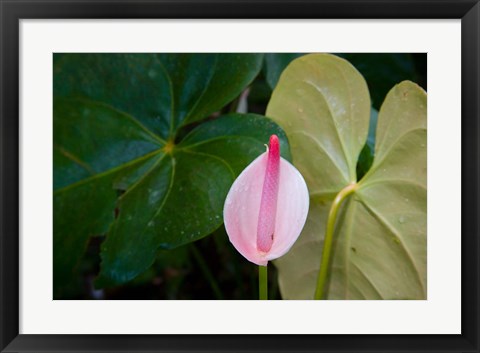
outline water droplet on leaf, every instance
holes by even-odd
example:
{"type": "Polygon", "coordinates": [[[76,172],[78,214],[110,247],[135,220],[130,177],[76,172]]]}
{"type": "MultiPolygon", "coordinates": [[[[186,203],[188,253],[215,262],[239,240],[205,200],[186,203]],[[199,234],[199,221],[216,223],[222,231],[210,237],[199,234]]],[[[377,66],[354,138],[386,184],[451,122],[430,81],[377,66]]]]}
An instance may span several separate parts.
{"type": "Polygon", "coordinates": [[[157,72],[156,71],[152,69],[153,70],[149,70],[148,75],[150,78],[155,78],[157,76],[157,72]]]}

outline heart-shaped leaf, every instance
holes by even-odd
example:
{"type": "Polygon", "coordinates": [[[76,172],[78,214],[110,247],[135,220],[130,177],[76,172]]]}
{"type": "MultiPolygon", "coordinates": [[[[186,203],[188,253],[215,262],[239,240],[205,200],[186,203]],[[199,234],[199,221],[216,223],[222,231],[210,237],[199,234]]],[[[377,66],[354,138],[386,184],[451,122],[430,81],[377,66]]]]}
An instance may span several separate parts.
{"type": "Polygon", "coordinates": [[[370,111],[370,99],[365,81],[352,65],[336,56],[324,54],[310,54],[294,60],[283,73],[268,105],[266,114],[281,125],[287,134],[295,164],[306,180],[311,196],[322,198],[333,196],[346,185],[356,181],[356,168],[358,156],[365,143],[368,134],[370,111]]]}
{"type": "MultiPolygon", "coordinates": [[[[373,55],[362,53],[346,53],[339,55],[350,62],[364,77],[368,84],[370,90],[373,107],[377,109],[381,106],[383,100],[393,85],[404,80],[416,80],[420,78],[417,72],[414,57],[409,53],[377,53],[373,55]]],[[[419,57],[421,63],[425,60],[426,66],[426,54],[423,54],[425,59],[419,57]]]]}
{"type": "MultiPolygon", "coordinates": [[[[366,53],[343,53],[337,55],[349,61],[364,77],[371,92],[372,106],[378,109],[387,93],[393,85],[404,80],[425,81],[425,77],[417,70],[426,66],[426,54],[417,54],[413,55],[408,53],[377,53],[373,55],[366,53]]],[[[291,61],[303,55],[299,53],[270,53],[265,55],[265,60],[264,69],[266,80],[271,88],[274,89],[281,74],[291,61]]],[[[426,84],[426,82],[421,83],[426,84]]]]}
{"type": "Polygon", "coordinates": [[[56,286],[67,282],[91,235],[108,233],[102,251],[101,273],[97,281],[97,286],[110,286],[130,280],[152,265],[158,248],[172,248],[202,238],[220,226],[224,199],[234,179],[248,163],[264,151],[264,144],[272,133],[282,138],[283,156],[289,158],[288,145],[283,130],[263,116],[234,114],[201,123],[183,138],[178,137],[179,128],[203,119],[236,97],[253,79],[261,68],[262,56],[254,54],[157,55],[153,54],[74,54],[56,58],[54,69],[54,278],[56,286]]]}
{"type": "Polygon", "coordinates": [[[291,142],[292,157],[295,164],[305,175],[311,191],[312,203],[305,229],[291,251],[275,263],[279,270],[279,282],[283,297],[289,299],[313,299],[321,260],[326,220],[333,196],[352,182],[356,184],[356,191],[346,199],[336,222],[327,293],[328,299],[424,299],[426,295],[426,93],[412,82],[402,82],[390,91],[379,113],[373,166],[357,184],[355,176],[345,172],[358,155],[359,149],[366,142],[368,122],[368,108],[356,102],[365,102],[368,93],[361,77],[348,62],[330,55],[309,55],[296,60],[285,70],[268,106],[267,114],[283,126],[291,142]],[[342,112],[350,109],[353,114],[347,129],[345,125],[332,123],[336,109],[342,112]],[[357,145],[351,149],[344,149],[341,143],[334,144],[330,141],[346,136],[357,145]],[[328,109],[319,109],[322,101],[337,102],[328,109]],[[324,89],[307,91],[313,77],[315,85],[324,89]],[[304,135],[312,138],[295,139],[295,135],[304,135]],[[347,93],[352,94],[348,100],[344,98],[347,93]]]}

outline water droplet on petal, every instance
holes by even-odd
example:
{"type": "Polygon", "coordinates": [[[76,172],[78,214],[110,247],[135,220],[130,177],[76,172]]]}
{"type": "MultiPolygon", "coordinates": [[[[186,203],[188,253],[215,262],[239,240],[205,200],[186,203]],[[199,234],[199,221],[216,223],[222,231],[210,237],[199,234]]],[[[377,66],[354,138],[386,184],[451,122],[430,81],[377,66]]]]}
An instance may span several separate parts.
{"type": "Polygon", "coordinates": [[[404,216],[400,216],[398,220],[398,222],[402,224],[405,223],[405,217],[404,216]]]}

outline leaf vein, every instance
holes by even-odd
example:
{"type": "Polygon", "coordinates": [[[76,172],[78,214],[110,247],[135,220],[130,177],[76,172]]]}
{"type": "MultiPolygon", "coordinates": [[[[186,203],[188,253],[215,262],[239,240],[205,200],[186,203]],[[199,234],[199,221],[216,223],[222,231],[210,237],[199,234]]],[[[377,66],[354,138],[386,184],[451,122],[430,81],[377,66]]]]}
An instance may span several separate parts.
{"type": "Polygon", "coordinates": [[[230,172],[233,178],[235,178],[235,174],[233,170],[227,162],[223,159],[217,156],[205,153],[192,151],[189,149],[183,149],[183,150],[185,153],[194,154],[205,156],[215,159],[216,159],[226,166],[230,172]]]}
{"type": "MultiPolygon", "coordinates": [[[[407,131],[395,140],[382,157],[378,162],[374,159],[374,162],[372,166],[365,176],[364,175],[363,180],[367,180],[367,177],[375,172],[385,161],[394,148],[402,139],[408,135],[417,131],[426,131],[426,128],[416,128],[407,131]]],[[[376,151],[375,154],[378,155],[378,151],[376,151]]]]}
{"type": "Polygon", "coordinates": [[[183,145],[183,141],[180,145],[179,143],[177,150],[186,150],[208,143],[220,140],[227,140],[231,138],[238,139],[246,139],[253,140],[257,142],[260,142],[257,138],[249,136],[235,135],[228,135],[224,136],[220,136],[213,138],[205,140],[189,145],[190,144],[183,145]]]}
{"type": "MultiPolygon", "coordinates": [[[[366,280],[371,286],[377,294],[381,299],[384,299],[380,292],[371,279],[366,274],[363,269],[361,269],[358,265],[353,262],[351,262],[351,263],[359,272],[366,280]]],[[[365,294],[364,297],[366,298],[365,294]]]]}
{"type": "Polygon", "coordinates": [[[175,159],[171,156],[172,165],[172,169],[169,186],[167,192],[164,197],[159,207],[155,212],[153,216],[149,219],[149,222],[146,222],[145,225],[144,229],[146,228],[151,221],[155,218],[156,218],[163,208],[170,194],[173,187],[173,184],[175,176],[175,171],[176,163],[175,159]]]}
{"type": "Polygon", "coordinates": [[[218,64],[219,59],[218,57],[218,53],[217,55],[216,53],[214,66],[212,70],[212,74],[209,78],[207,82],[205,83],[204,88],[202,92],[192,107],[185,116],[185,117],[182,121],[182,126],[184,121],[188,123],[190,116],[194,111],[199,103],[200,103],[203,97],[206,93],[208,90],[209,86],[215,75],[218,64]]]}
{"type": "Polygon", "coordinates": [[[350,182],[349,181],[348,175],[347,178],[344,173],[334,158],[328,152],[322,144],[310,134],[304,131],[297,130],[292,132],[291,131],[290,135],[297,134],[302,134],[311,139],[321,148],[332,162],[333,164],[344,178],[346,183],[350,182]]]}
{"type": "Polygon", "coordinates": [[[374,217],[378,220],[381,225],[385,228],[392,234],[396,236],[402,246],[401,247],[405,253],[413,269],[417,279],[422,289],[423,294],[426,294],[425,286],[422,279],[420,272],[416,263],[410,251],[406,245],[402,235],[397,229],[393,227],[390,222],[386,219],[374,208],[362,199],[362,203],[368,208],[374,217]]]}
{"type": "Polygon", "coordinates": [[[86,178],[57,190],[54,191],[54,195],[67,191],[71,189],[87,183],[94,180],[108,175],[115,172],[119,171],[124,168],[126,168],[154,156],[164,151],[161,149],[157,149],[142,156],[133,160],[131,160],[125,163],[101,173],[96,174],[90,177],[86,178]]]}
{"type": "Polygon", "coordinates": [[[81,167],[87,171],[91,174],[95,174],[95,171],[85,162],[71,152],[60,146],[55,145],[55,149],[56,147],[62,155],[81,167]]]}
{"type": "Polygon", "coordinates": [[[167,142],[159,136],[150,130],[144,125],[136,118],[130,114],[111,105],[105,102],[95,100],[82,97],[76,97],[74,98],[66,98],[69,100],[75,100],[86,103],[93,104],[109,109],[125,117],[131,121],[139,127],[157,142],[159,142],[163,146],[167,142]]]}
{"type": "Polygon", "coordinates": [[[150,168],[149,170],[142,175],[140,179],[139,179],[126,190],[119,198],[119,200],[122,200],[123,199],[143,181],[160,163],[164,158],[166,155],[167,154],[163,154],[150,168]]]}
{"type": "MultiPolygon", "coordinates": [[[[314,87],[317,92],[319,92],[321,97],[322,97],[326,104],[329,112],[329,115],[333,123],[335,131],[341,146],[345,159],[348,165],[349,163],[349,159],[345,148],[344,143],[337,128],[337,125],[335,121],[332,108],[323,93],[321,89],[315,85],[316,84],[312,82],[307,80],[304,80],[304,82],[314,87]]],[[[349,178],[347,178],[347,181],[350,182],[349,178]]]]}
{"type": "Polygon", "coordinates": [[[390,183],[394,184],[396,183],[413,185],[422,189],[427,190],[426,186],[416,182],[412,180],[404,179],[383,179],[379,180],[375,180],[371,182],[368,181],[368,180],[364,183],[359,183],[359,185],[363,190],[376,185],[379,184],[386,184],[390,183]]]}
{"type": "Polygon", "coordinates": [[[170,110],[171,108],[170,117],[170,127],[169,131],[170,135],[172,134],[173,130],[173,126],[175,114],[175,97],[174,93],[173,82],[171,78],[169,73],[163,63],[158,56],[154,56],[155,60],[156,60],[163,71],[167,79],[169,85],[169,89],[171,98],[170,110]]]}

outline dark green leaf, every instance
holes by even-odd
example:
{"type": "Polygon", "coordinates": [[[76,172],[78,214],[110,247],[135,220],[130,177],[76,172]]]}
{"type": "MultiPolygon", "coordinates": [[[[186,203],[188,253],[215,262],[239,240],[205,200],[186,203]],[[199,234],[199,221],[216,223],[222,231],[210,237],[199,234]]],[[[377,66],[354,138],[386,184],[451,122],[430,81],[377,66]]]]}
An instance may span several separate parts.
{"type": "Polygon", "coordinates": [[[284,157],[289,158],[288,143],[282,130],[267,118],[254,115],[229,115],[201,124],[174,146],[173,142],[178,129],[192,122],[202,120],[235,98],[256,76],[261,66],[262,54],[171,54],[167,55],[145,54],[67,54],[55,57],[54,73],[54,286],[68,282],[90,236],[109,232],[102,246],[102,269],[96,285],[109,286],[128,281],[144,271],[152,264],[159,248],[173,248],[206,236],[221,225],[224,199],[233,180],[242,169],[262,152],[270,134],[278,134],[282,141],[284,157]]]}
{"type": "Polygon", "coordinates": [[[67,283],[72,275],[72,270],[84,251],[88,238],[93,235],[105,233],[114,218],[114,211],[117,193],[113,186],[117,180],[128,176],[132,177],[131,172],[148,166],[161,144],[129,116],[103,104],[87,101],[83,99],[56,99],[54,107],[54,190],[54,279],[56,284],[67,283]]]}
{"type": "Polygon", "coordinates": [[[190,133],[170,154],[158,154],[157,161],[138,183],[129,188],[120,198],[118,203],[119,215],[112,227],[102,248],[102,271],[96,285],[105,286],[125,282],[150,266],[158,248],[173,248],[194,241],[211,233],[222,224],[222,213],[225,197],[234,179],[253,159],[264,151],[264,143],[273,132],[279,135],[282,141],[284,156],[289,159],[288,149],[285,136],[275,124],[261,116],[232,114],[201,125],[190,133]]]}
{"type": "Polygon", "coordinates": [[[174,137],[178,127],[206,117],[234,99],[256,76],[261,68],[263,55],[259,54],[164,54],[160,55],[150,54],[68,54],[55,61],[54,72],[54,96],[82,97],[105,103],[120,111],[130,114],[164,140],[174,137]]]}
{"type": "Polygon", "coordinates": [[[270,53],[265,55],[265,65],[264,69],[267,82],[272,90],[274,89],[283,71],[288,65],[291,61],[303,55],[298,53],[270,53]]]}

